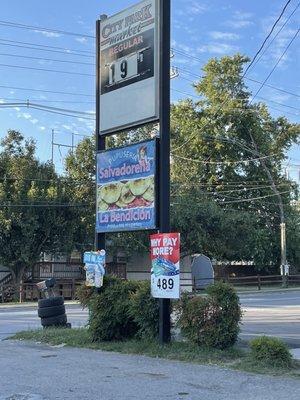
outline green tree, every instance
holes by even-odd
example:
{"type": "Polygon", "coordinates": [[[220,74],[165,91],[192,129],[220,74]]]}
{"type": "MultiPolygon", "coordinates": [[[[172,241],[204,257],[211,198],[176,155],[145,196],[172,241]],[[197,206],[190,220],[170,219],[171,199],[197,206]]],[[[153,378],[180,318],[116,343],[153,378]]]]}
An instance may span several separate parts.
{"type": "Polygon", "coordinates": [[[70,208],[68,184],[57,176],[51,163],[41,163],[35,155],[35,143],[31,140],[25,141],[23,136],[18,132],[10,130],[1,143],[2,149],[0,153],[0,263],[10,269],[16,284],[20,282],[25,272],[31,269],[40,258],[42,252],[50,252],[54,253],[72,249],[73,236],[75,231],[73,207],[70,208]]]}
{"type": "MultiPolygon", "coordinates": [[[[284,176],[282,166],[286,159],[286,154],[293,143],[299,142],[299,125],[290,123],[285,117],[272,118],[265,103],[251,103],[251,94],[245,84],[243,77],[243,68],[248,59],[238,54],[232,57],[224,57],[220,59],[212,59],[203,67],[203,78],[193,85],[199,97],[199,101],[184,100],[172,106],[171,115],[171,207],[172,229],[181,231],[184,253],[189,254],[196,252],[203,252],[214,258],[232,260],[253,259],[258,269],[266,269],[270,265],[279,265],[280,251],[280,238],[279,227],[283,216],[288,224],[288,252],[294,265],[300,265],[300,256],[295,247],[300,238],[299,224],[294,223],[296,212],[292,210],[290,203],[297,196],[295,185],[284,176]]],[[[91,158],[86,160],[83,153],[77,152],[69,156],[68,169],[69,176],[73,176],[76,163],[86,169],[85,179],[90,188],[94,182],[92,176],[95,170],[94,144],[89,141],[78,147],[89,145],[91,158]]],[[[148,249],[148,234],[127,233],[108,236],[113,249],[120,246],[130,251],[148,249]]],[[[144,129],[119,135],[108,140],[108,147],[122,145],[149,138],[158,129],[154,124],[144,129]]],[[[90,226],[94,226],[95,213],[92,207],[89,214],[90,226]]],[[[88,200],[94,203],[94,185],[88,200]]],[[[91,242],[93,234],[92,229],[86,229],[90,236],[91,242]]]]}

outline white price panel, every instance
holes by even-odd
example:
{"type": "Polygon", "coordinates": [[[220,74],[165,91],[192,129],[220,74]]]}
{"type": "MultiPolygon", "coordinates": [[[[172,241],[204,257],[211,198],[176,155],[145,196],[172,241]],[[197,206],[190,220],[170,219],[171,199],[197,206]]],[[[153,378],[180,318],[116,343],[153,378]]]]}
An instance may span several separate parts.
{"type": "Polygon", "coordinates": [[[137,53],[131,55],[119,60],[109,65],[109,85],[113,85],[121,83],[127,79],[131,79],[138,75],[138,67],[139,57],[137,53]]]}
{"type": "Polygon", "coordinates": [[[99,84],[100,106],[100,134],[112,134],[150,122],[159,121],[159,70],[160,42],[159,5],[161,0],[144,0],[112,16],[101,21],[99,28],[100,35],[99,39],[100,45],[98,49],[99,55],[99,84]]]}
{"type": "Polygon", "coordinates": [[[173,299],[179,298],[180,279],[179,275],[173,277],[167,276],[163,276],[163,275],[158,277],[152,276],[151,281],[151,288],[153,297],[158,298],[175,298],[173,299]]]}

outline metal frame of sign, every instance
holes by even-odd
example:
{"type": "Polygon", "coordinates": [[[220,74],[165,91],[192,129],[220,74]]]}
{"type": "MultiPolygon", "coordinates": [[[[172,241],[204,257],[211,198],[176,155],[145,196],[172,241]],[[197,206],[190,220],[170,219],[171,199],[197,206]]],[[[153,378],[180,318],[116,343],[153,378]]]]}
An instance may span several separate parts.
{"type": "MultiPolygon", "coordinates": [[[[156,0],[159,13],[159,19],[157,23],[159,30],[159,88],[158,115],[160,126],[160,137],[158,140],[158,148],[157,175],[158,183],[157,187],[158,211],[158,231],[161,233],[170,233],[170,32],[171,10],[171,0],[156,0]]],[[[106,149],[106,135],[101,134],[100,129],[100,54],[100,33],[101,25],[108,16],[102,15],[96,23],[96,146],[97,152],[106,149]]],[[[159,299],[159,340],[161,344],[169,342],[171,337],[170,330],[170,299],[159,299]]],[[[105,233],[97,233],[95,239],[95,245],[96,249],[105,249],[105,233]]],[[[148,121],[140,121],[141,125],[148,121]]],[[[110,134],[117,133],[117,131],[107,133],[110,134]]],[[[131,127],[137,127],[137,124],[131,127]]]]}
{"type": "MultiPolygon", "coordinates": [[[[136,231],[149,230],[153,230],[157,229],[158,223],[158,206],[157,208],[158,200],[158,195],[157,162],[158,158],[157,145],[157,139],[150,139],[131,144],[118,147],[107,150],[97,151],[97,159],[100,154],[107,154],[110,152],[115,152],[129,149],[132,147],[139,147],[144,145],[142,144],[153,143],[154,152],[153,150],[154,165],[153,169],[154,183],[154,198],[153,211],[154,216],[152,225],[147,227],[146,225],[142,226],[141,225],[134,227],[129,227],[128,224],[122,227],[109,228],[105,229],[96,229],[97,233],[110,233],[136,231]]],[[[131,181],[135,178],[133,176],[129,177],[124,176],[123,178],[115,181],[116,182],[127,181],[131,181]]],[[[98,189],[98,167],[99,163],[97,162],[96,183],[98,189]]],[[[113,179],[105,184],[106,185],[113,184],[113,179]]],[[[147,206],[141,207],[147,212],[147,206]]],[[[97,220],[99,216],[98,210],[96,210],[97,220]]],[[[108,212],[103,212],[104,215],[111,211],[106,211],[108,212]]],[[[98,203],[98,192],[96,200],[98,203]]],[[[141,208],[137,206],[134,208],[141,208]]],[[[146,177],[141,179],[146,179],[146,177]]],[[[111,210],[112,213],[114,210],[111,210]]],[[[122,210],[119,211],[122,212],[122,210]]]]}
{"type": "Polygon", "coordinates": [[[147,0],[155,4],[155,15],[152,20],[152,27],[139,33],[135,25],[136,36],[117,42],[117,45],[108,44],[109,38],[103,38],[105,26],[113,32],[111,35],[117,36],[119,32],[123,33],[132,28],[126,24],[126,17],[130,19],[130,13],[147,2],[144,0],[110,17],[103,20],[99,32],[99,45],[98,49],[99,67],[97,71],[99,81],[100,113],[105,116],[101,119],[99,130],[101,135],[107,135],[138,127],[150,122],[154,122],[159,120],[159,47],[160,42],[159,27],[159,0],[147,0]],[[135,48],[135,52],[130,50],[130,46],[135,48]],[[118,122],[118,114],[122,121],[118,122]]]}

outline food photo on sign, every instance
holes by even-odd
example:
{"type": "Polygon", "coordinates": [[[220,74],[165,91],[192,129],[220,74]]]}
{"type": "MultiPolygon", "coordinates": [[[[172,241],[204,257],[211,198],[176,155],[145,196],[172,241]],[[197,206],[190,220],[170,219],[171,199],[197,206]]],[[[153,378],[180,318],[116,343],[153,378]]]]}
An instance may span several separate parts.
{"type": "Polygon", "coordinates": [[[106,151],[98,153],[97,168],[97,232],[110,232],[122,230],[154,229],[156,224],[155,205],[155,141],[148,141],[121,148],[106,151]]]}

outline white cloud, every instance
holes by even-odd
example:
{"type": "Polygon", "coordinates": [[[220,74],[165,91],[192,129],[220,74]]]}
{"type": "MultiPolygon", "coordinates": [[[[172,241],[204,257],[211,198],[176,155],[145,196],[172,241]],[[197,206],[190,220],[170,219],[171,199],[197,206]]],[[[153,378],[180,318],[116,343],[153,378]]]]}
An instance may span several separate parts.
{"type": "Polygon", "coordinates": [[[2,99],[0,99],[0,104],[4,104],[6,102],[2,99]]]}
{"type": "Polygon", "coordinates": [[[48,38],[56,38],[61,37],[61,34],[54,32],[42,31],[38,30],[34,30],[34,32],[39,33],[43,35],[48,38]]]}
{"type": "Polygon", "coordinates": [[[87,38],[81,37],[77,38],[75,40],[80,43],[82,44],[86,44],[88,42],[87,38]]]}
{"type": "Polygon", "coordinates": [[[38,129],[42,131],[45,131],[46,129],[46,127],[44,126],[39,126],[38,129]]]}
{"type": "Polygon", "coordinates": [[[208,33],[213,39],[218,40],[237,40],[241,37],[237,34],[229,32],[212,31],[208,33]]]}
{"type": "Polygon", "coordinates": [[[224,25],[231,27],[235,29],[239,29],[247,27],[253,24],[253,22],[251,19],[253,18],[253,14],[248,12],[235,11],[233,15],[232,19],[225,22],[224,25]]]}
{"type": "Polygon", "coordinates": [[[187,5],[187,9],[186,9],[188,14],[195,14],[197,15],[202,14],[207,11],[208,7],[207,6],[203,4],[199,4],[199,2],[193,1],[189,4],[187,5]]]}
{"type": "Polygon", "coordinates": [[[65,130],[72,131],[72,129],[73,131],[72,126],[65,124],[62,125],[62,126],[65,130]]]}
{"type": "Polygon", "coordinates": [[[35,125],[36,124],[38,123],[38,119],[32,118],[31,120],[30,118],[30,122],[35,125]]]}
{"type": "Polygon", "coordinates": [[[197,52],[202,53],[208,53],[220,55],[225,55],[230,53],[230,54],[234,53],[238,51],[238,47],[224,43],[211,43],[197,48],[197,52]]]}
{"type": "Polygon", "coordinates": [[[20,117],[22,117],[28,120],[32,118],[32,115],[28,113],[22,113],[21,112],[20,117]]]}

